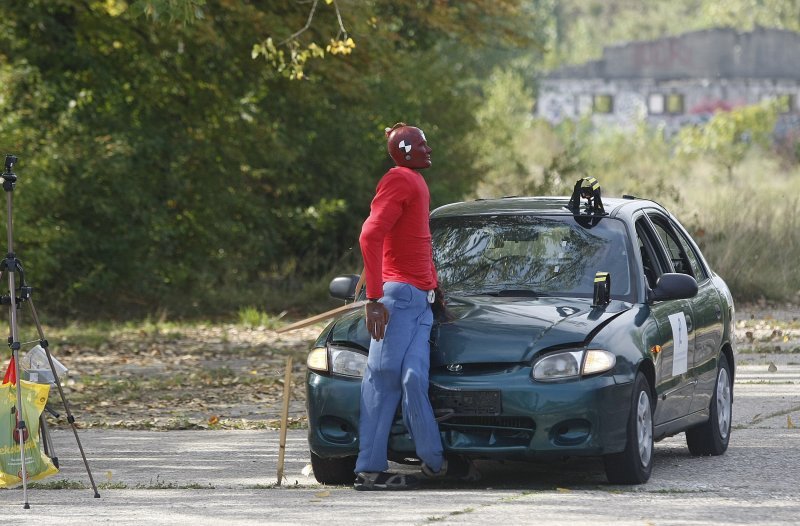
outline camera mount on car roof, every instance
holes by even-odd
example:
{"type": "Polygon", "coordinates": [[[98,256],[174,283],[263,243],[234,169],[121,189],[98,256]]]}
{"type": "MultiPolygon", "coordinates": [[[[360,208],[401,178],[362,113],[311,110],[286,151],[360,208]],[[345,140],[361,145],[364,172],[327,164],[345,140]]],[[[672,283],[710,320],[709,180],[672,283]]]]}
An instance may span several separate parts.
{"type": "Polygon", "coordinates": [[[581,177],[575,184],[573,192],[567,207],[575,212],[580,212],[580,202],[581,198],[586,199],[586,206],[584,211],[591,214],[600,214],[604,215],[605,213],[601,197],[601,190],[599,182],[593,177],[581,177]]]}

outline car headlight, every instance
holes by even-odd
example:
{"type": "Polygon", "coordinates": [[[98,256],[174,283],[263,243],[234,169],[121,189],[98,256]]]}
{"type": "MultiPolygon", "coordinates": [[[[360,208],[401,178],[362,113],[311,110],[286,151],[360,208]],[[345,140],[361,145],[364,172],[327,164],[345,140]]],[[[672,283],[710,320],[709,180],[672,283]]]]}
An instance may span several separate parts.
{"type": "Polygon", "coordinates": [[[583,366],[582,373],[584,375],[588,375],[595,374],[607,371],[613,368],[616,362],[616,358],[613,353],[603,350],[597,350],[591,349],[586,351],[586,355],[583,366]]]}
{"type": "Polygon", "coordinates": [[[327,347],[316,347],[311,350],[307,358],[307,367],[312,370],[322,372],[328,372],[328,366],[327,347]]]}
{"type": "Polygon", "coordinates": [[[549,381],[576,378],[583,375],[590,375],[608,371],[614,367],[616,359],[614,354],[604,350],[591,349],[585,350],[557,352],[544,356],[535,363],[532,372],[533,379],[540,381],[549,381]]]}
{"type": "Polygon", "coordinates": [[[320,372],[349,377],[359,378],[363,376],[367,363],[367,356],[363,353],[350,348],[333,345],[326,347],[317,347],[311,350],[307,359],[307,365],[309,369],[320,372]]]}

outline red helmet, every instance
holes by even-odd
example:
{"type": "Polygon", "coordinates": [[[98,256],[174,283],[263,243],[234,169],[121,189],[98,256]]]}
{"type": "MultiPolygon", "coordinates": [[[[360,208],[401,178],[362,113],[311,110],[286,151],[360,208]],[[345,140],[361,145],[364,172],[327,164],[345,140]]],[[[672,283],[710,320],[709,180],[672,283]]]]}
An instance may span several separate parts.
{"type": "Polygon", "coordinates": [[[404,123],[399,123],[390,128],[386,128],[387,148],[389,154],[397,166],[402,166],[418,170],[427,168],[431,166],[431,159],[430,155],[432,150],[428,145],[423,131],[416,127],[407,125],[404,123]]]}

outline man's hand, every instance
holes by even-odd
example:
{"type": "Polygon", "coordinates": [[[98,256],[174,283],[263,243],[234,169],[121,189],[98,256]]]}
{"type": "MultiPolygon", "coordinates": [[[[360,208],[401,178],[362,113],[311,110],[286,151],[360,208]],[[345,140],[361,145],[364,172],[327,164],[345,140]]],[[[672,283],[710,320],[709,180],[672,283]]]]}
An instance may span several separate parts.
{"type": "Polygon", "coordinates": [[[367,329],[373,339],[379,341],[383,339],[385,335],[386,326],[389,320],[389,312],[383,304],[379,302],[374,302],[370,301],[365,305],[366,317],[366,321],[367,329]]]}

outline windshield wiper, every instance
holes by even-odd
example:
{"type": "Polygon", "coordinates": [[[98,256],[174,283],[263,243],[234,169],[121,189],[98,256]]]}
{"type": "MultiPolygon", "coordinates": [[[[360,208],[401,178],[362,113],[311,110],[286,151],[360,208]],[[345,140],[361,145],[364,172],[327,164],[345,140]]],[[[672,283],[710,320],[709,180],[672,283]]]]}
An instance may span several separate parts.
{"type": "Polygon", "coordinates": [[[530,289],[514,288],[507,288],[505,289],[488,290],[480,293],[482,295],[487,295],[501,297],[535,297],[546,296],[548,295],[530,289]]]}
{"type": "Polygon", "coordinates": [[[538,292],[532,289],[516,288],[512,288],[500,288],[481,290],[466,290],[448,291],[447,297],[455,299],[460,296],[461,297],[490,296],[499,297],[539,297],[550,296],[550,294],[538,292]]]}

